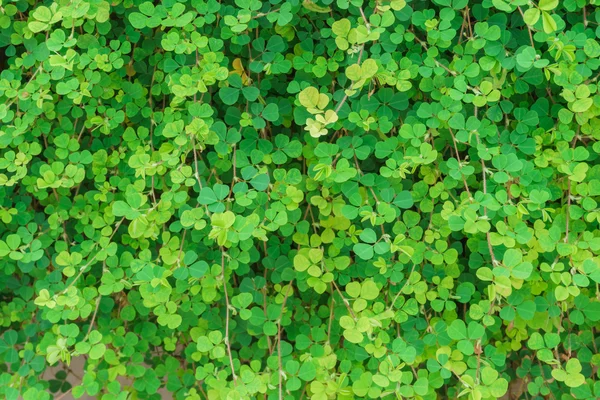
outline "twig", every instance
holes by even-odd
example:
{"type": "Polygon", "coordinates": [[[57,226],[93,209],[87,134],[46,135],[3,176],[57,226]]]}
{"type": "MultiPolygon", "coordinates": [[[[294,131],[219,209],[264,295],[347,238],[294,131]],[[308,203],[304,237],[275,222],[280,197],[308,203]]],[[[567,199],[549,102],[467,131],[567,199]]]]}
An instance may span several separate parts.
{"type": "Polygon", "coordinates": [[[282,304],[281,310],[277,325],[278,327],[277,347],[278,359],[278,364],[279,372],[278,370],[279,386],[279,400],[283,400],[283,372],[281,352],[281,321],[283,317],[283,314],[285,307],[290,291],[293,291],[292,287],[293,279],[288,285],[282,304]]]}
{"type": "Polygon", "coordinates": [[[521,15],[526,26],[528,30],[531,45],[535,50],[535,45],[534,43],[532,31],[530,27],[525,21],[525,19],[524,14],[520,6],[517,7],[517,8],[521,15]]]}
{"type": "Polygon", "coordinates": [[[466,8],[465,11],[463,13],[463,19],[461,27],[458,38],[459,38],[458,44],[460,45],[462,42],[462,40],[464,29],[466,22],[466,8]]]}
{"type": "MultiPolygon", "coordinates": [[[[267,308],[267,285],[265,284],[266,285],[262,288],[263,298],[263,310],[265,318],[267,318],[268,313],[267,308]]],[[[271,342],[271,338],[267,335],[267,342],[270,355],[273,351],[273,346],[271,342]]],[[[267,258],[269,255],[268,256],[267,241],[263,242],[263,249],[265,258],[267,258]]],[[[268,282],[267,278],[268,270],[265,266],[263,275],[265,282],[268,282]]]]}
{"type": "Polygon", "coordinates": [[[331,298],[330,313],[328,324],[328,328],[327,343],[330,344],[331,339],[331,334],[332,324],[334,316],[334,310],[335,302],[333,294],[333,286],[334,285],[330,284],[330,294],[331,298]]]}
{"type": "MultiPolygon", "coordinates": [[[[442,68],[452,75],[455,76],[459,73],[450,69],[446,66],[434,58],[433,57],[433,61],[437,64],[436,65],[442,68]]],[[[414,36],[415,40],[423,47],[426,52],[429,50],[428,47],[425,42],[418,38],[414,32],[410,31],[414,36]]]]}
{"type": "MultiPolygon", "coordinates": [[[[497,265],[498,263],[495,257],[491,240],[490,231],[486,232],[486,237],[488,248],[491,258],[493,267],[497,265]]],[[[486,168],[484,160],[480,159],[482,170],[483,185],[483,189],[484,197],[487,193],[487,187],[486,168]]],[[[484,206],[484,215],[487,219],[487,208],[488,207],[484,206]]],[[[474,112],[476,118],[478,113],[478,108],[476,106],[474,112]]],[[[479,146],[480,140],[479,135],[476,135],[476,139],[479,146]]],[[[491,306],[490,304],[490,312],[493,307],[493,301],[491,306]]]]}
{"type": "MultiPolygon", "coordinates": [[[[364,174],[361,169],[358,163],[358,158],[357,160],[356,154],[354,154],[354,158],[355,166],[357,170],[361,176],[364,176],[364,174]]],[[[370,191],[373,196],[375,201],[376,201],[376,204],[379,204],[380,202],[375,192],[371,186],[369,186],[370,191]]]]}
{"type": "Polygon", "coordinates": [[[222,270],[221,275],[223,282],[224,293],[226,304],[226,316],[225,337],[225,341],[226,345],[232,373],[234,383],[237,387],[237,377],[235,371],[230,342],[229,340],[230,310],[230,306],[229,297],[227,291],[227,286],[225,276],[225,252],[221,246],[221,262],[222,270]]]}
{"type": "MultiPolygon", "coordinates": [[[[340,102],[338,104],[334,110],[335,113],[337,114],[346,101],[348,97],[347,93],[346,95],[345,93],[344,96],[340,102]]],[[[362,45],[359,54],[356,64],[360,65],[363,54],[364,49],[364,45],[362,45]]]]}
{"type": "Polygon", "coordinates": [[[230,187],[230,196],[233,192],[233,188],[237,179],[237,175],[236,171],[237,167],[236,156],[236,144],[234,144],[233,147],[233,151],[232,160],[233,158],[232,165],[232,169],[233,173],[232,180],[230,187]]]}
{"type": "Polygon", "coordinates": [[[468,6],[466,7],[467,11],[467,18],[468,22],[467,25],[469,29],[470,36],[472,39],[473,35],[473,31],[472,24],[470,17],[469,7],[468,6]]]}
{"type": "MultiPolygon", "coordinates": [[[[566,221],[566,231],[565,236],[564,243],[568,243],[569,235],[569,223],[570,217],[571,195],[571,181],[568,176],[567,179],[568,184],[567,182],[568,187],[567,194],[567,198],[566,221]]],[[[577,131],[573,139],[571,144],[571,148],[574,149],[576,145],[578,137],[580,133],[580,129],[578,125],[577,131]]]]}
{"type": "MultiPolygon", "coordinates": [[[[198,159],[196,150],[195,145],[195,139],[194,135],[191,135],[191,142],[194,159],[194,175],[199,185],[199,189],[202,190],[203,188],[198,168],[198,159]]],[[[205,205],[205,210],[207,215],[210,216],[211,214],[208,208],[208,205],[205,205]]]]}
{"type": "Polygon", "coordinates": [[[260,13],[252,17],[252,19],[255,19],[263,17],[276,12],[280,11],[280,9],[278,8],[273,10],[272,10],[268,12],[262,13],[260,13]]]}
{"type": "Polygon", "coordinates": [[[359,10],[361,14],[363,20],[366,26],[368,31],[370,32],[370,24],[367,19],[365,15],[364,11],[362,7],[359,7],[359,10]]]}
{"type": "Polygon", "coordinates": [[[557,104],[556,103],[553,97],[552,93],[550,89],[550,87],[546,87],[546,91],[550,99],[553,104],[557,104]]]}
{"type": "MultiPolygon", "coordinates": [[[[457,142],[452,130],[450,127],[448,127],[453,143],[457,159],[460,165],[462,163],[457,146],[457,142]]],[[[465,177],[464,177],[461,172],[461,176],[466,190],[468,194],[470,199],[472,199],[473,198],[469,189],[465,177]]],[[[462,169],[462,164],[461,166],[462,169]]]]}
{"type": "Polygon", "coordinates": [[[476,377],[476,381],[479,382],[480,375],[481,361],[481,355],[482,351],[481,346],[481,339],[478,339],[476,343],[477,348],[475,350],[477,353],[477,358],[476,377]]]}
{"type": "MultiPolygon", "coordinates": [[[[34,72],[27,83],[22,87],[25,88],[26,88],[29,83],[31,83],[36,76],[42,69],[42,64],[40,64],[38,68],[34,72]]],[[[19,95],[17,93],[17,96],[10,102],[6,104],[6,108],[8,109],[11,105],[19,99],[19,95]]]]}
{"type": "MultiPolygon", "coordinates": [[[[74,285],[85,271],[95,260],[100,252],[97,252],[85,265],[81,267],[79,272],[77,276],[75,278],[62,292],[62,293],[66,293],[69,288],[74,285]]],[[[120,226],[125,219],[125,217],[123,217],[116,225],[114,230],[110,237],[109,238],[109,243],[112,238],[113,238],[117,231],[120,226]]]]}
{"type": "Polygon", "coordinates": [[[180,263],[182,252],[184,246],[185,240],[187,233],[187,229],[184,229],[182,237],[179,251],[177,261],[179,266],[180,263]]]}
{"type": "Polygon", "coordinates": [[[99,306],[102,296],[103,295],[99,295],[96,301],[96,304],[94,312],[91,320],[90,325],[86,334],[86,335],[83,340],[84,341],[88,338],[92,330],[99,308],[99,306]]]}
{"type": "Polygon", "coordinates": [[[195,138],[192,134],[191,138],[191,142],[193,151],[195,171],[194,174],[199,185],[199,188],[203,190],[203,186],[200,177],[198,169],[198,161],[197,154],[195,146],[195,138]]]}
{"type": "Polygon", "coordinates": [[[60,400],[64,398],[66,396],[72,391],[72,387],[70,388],[65,392],[55,399],[56,400],[60,400]]]}
{"type": "Polygon", "coordinates": [[[566,231],[564,241],[564,243],[568,243],[569,235],[569,224],[570,216],[571,196],[571,180],[567,179],[568,183],[567,198],[566,219],[566,231]]]}
{"type": "Polygon", "coordinates": [[[406,280],[402,287],[401,287],[399,291],[390,304],[388,308],[388,311],[392,309],[396,301],[401,294],[403,290],[407,285],[409,283],[410,277],[414,271],[416,264],[413,264],[411,270],[407,276],[406,280]]]}
{"type": "Polygon", "coordinates": [[[342,299],[342,300],[344,304],[348,310],[351,316],[355,319],[356,319],[356,315],[353,311],[351,307],[349,306],[349,302],[346,300],[341,292],[341,291],[337,285],[334,280],[331,283],[333,284],[336,290],[342,299]]]}

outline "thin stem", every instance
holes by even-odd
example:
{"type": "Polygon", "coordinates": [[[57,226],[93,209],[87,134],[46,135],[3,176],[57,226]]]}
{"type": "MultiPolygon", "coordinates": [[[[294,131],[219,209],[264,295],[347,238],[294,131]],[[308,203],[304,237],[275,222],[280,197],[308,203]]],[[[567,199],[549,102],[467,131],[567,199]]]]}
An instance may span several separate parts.
{"type": "MultiPolygon", "coordinates": [[[[25,88],[26,88],[28,84],[32,82],[37,75],[42,69],[42,64],[40,64],[38,68],[34,72],[27,83],[22,87],[25,88]]],[[[18,93],[17,96],[10,102],[6,104],[6,108],[8,109],[11,105],[19,99],[18,93]]]]}
{"type": "Polygon", "coordinates": [[[466,18],[467,14],[466,14],[468,9],[465,9],[463,13],[463,20],[461,26],[461,27],[458,38],[459,38],[458,44],[460,45],[462,43],[462,39],[464,30],[466,23],[466,18]]]}
{"type": "MultiPolygon", "coordinates": [[[[567,177],[567,182],[568,187],[567,194],[567,198],[566,221],[566,232],[564,242],[568,244],[569,234],[569,227],[571,199],[571,181],[569,177],[567,177]]],[[[571,149],[575,149],[578,137],[579,137],[580,132],[580,128],[578,125],[577,131],[571,143],[571,149]]]]}
{"type": "Polygon", "coordinates": [[[349,304],[348,300],[346,300],[341,291],[335,282],[335,281],[330,282],[333,284],[336,290],[342,299],[343,302],[350,314],[354,319],[356,319],[356,315],[353,311],[349,304]]]}
{"type": "Polygon", "coordinates": [[[362,7],[359,7],[359,10],[361,14],[361,16],[366,26],[368,31],[370,32],[370,23],[369,23],[367,18],[362,7]]]}
{"type": "MultiPolygon", "coordinates": [[[[198,158],[195,145],[195,138],[193,134],[191,137],[191,143],[193,152],[194,160],[194,175],[199,185],[200,191],[201,189],[202,191],[203,187],[201,180],[198,167],[198,158]]],[[[207,215],[209,216],[211,215],[210,210],[209,210],[207,205],[205,205],[205,210],[207,215]]]]}
{"type": "Polygon", "coordinates": [[[184,229],[182,237],[177,260],[178,265],[180,264],[181,258],[182,253],[186,237],[187,233],[187,229],[184,229]]]}
{"type": "Polygon", "coordinates": [[[277,345],[278,363],[279,396],[279,400],[283,400],[283,372],[281,352],[281,322],[288,297],[291,291],[293,291],[292,287],[293,279],[288,285],[282,304],[279,318],[277,323],[278,329],[277,345]]]}
{"type": "MultiPolygon", "coordinates": [[[[455,136],[453,133],[452,128],[448,127],[450,134],[451,135],[457,159],[459,164],[462,164],[459,153],[455,136]]],[[[467,183],[465,177],[464,177],[461,172],[461,176],[466,190],[468,194],[470,199],[472,199],[473,198],[470,191],[467,183]]]]}
{"type": "MultiPolygon", "coordinates": [[[[435,59],[433,59],[437,66],[441,67],[442,68],[455,77],[458,73],[455,71],[451,70],[446,66],[435,59]]],[[[413,33],[415,39],[424,49],[427,52],[429,49],[426,43],[417,37],[417,35],[412,31],[409,32],[413,33]]]]}
{"type": "Polygon", "coordinates": [[[231,348],[229,337],[230,315],[230,306],[229,297],[227,291],[227,286],[225,276],[225,253],[222,247],[221,249],[221,264],[222,268],[221,275],[223,283],[224,293],[226,304],[226,316],[225,337],[225,341],[227,349],[230,366],[232,373],[234,383],[237,387],[237,374],[236,376],[234,365],[231,348]]]}
{"type": "MultiPolygon", "coordinates": [[[[334,110],[335,113],[337,114],[341,108],[345,103],[348,97],[347,93],[346,95],[345,93],[344,96],[340,102],[338,104],[334,110]]],[[[358,58],[356,64],[360,65],[364,50],[364,45],[362,45],[360,50],[358,58]]]]}
{"type": "Polygon", "coordinates": [[[262,13],[260,13],[252,17],[252,19],[255,19],[263,17],[268,15],[279,11],[280,9],[278,8],[273,10],[272,10],[268,12],[262,13]]]}
{"type": "MultiPolygon", "coordinates": [[[[89,266],[94,262],[97,257],[99,253],[98,251],[85,265],[81,267],[79,272],[77,276],[75,278],[63,291],[63,293],[66,293],[69,288],[74,285],[89,266]]],[[[117,231],[120,226],[125,219],[125,217],[123,217],[116,225],[114,230],[110,237],[109,238],[109,243],[112,238],[113,238],[117,231]]]]}
{"type": "Polygon", "coordinates": [[[532,31],[530,27],[525,21],[524,13],[523,12],[520,6],[517,7],[517,8],[523,19],[528,30],[531,45],[535,50],[535,45],[534,43],[532,31]]]}
{"type": "Polygon", "coordinates": [[[232,180],[230,188],[230,196],[233,192],[233,188],[237,179],[237,175],[236,171],[237,167],[236,158],[236,146],[234,143],[233,148],[232,163],[232,167],[233,173],[232,180]]]}
{"type": "MultiPolygon", "coordinates": [[[[267,318],[268,313],[267,308],[268,303],[267,300],[267,285],[265,284],[266,285],[262,288],[263,298],[263,310],[265,318],[267,318]]],[[[271,342],[270,336],[267,336],[267,342],[270,355],[273,351],[273,346],[271,342]]],[[[263,249],[265,258],[269,257],[268,256],[267,242],[263,242],[263,249]]],[[[267,278],[268,272],[268,270],[265,266],[263,276],[265,282],[268,282],[267,278]]]]}
{"type": "Polygon", "coordinates": [[[55,399],[56,400],[60,400],[67,396],[71,391],[73,389],[71,388],[69,389],[65,392],[55,399]]]}
{"type": "Polygon", "coordinates": [[[566,220],[566,230],[565,234],[564,243],[568,243],[569,235],[569,224],[570,216],[571,196],[571,180],[567,178],[568,184],[567,182],[568,187],[567,194],[567,206],[565,214],[566,220]]]}
{"type": "Polygon", "coordinates": [[[413,264],[411,270],[407,276],[406,280],[402,287],[401,287],[399,291],[390,304],[388,308],[388,311],[392,309],[396,301],[401,294],[403,290],[408,284],[410,277],[414,271],[416,264],[413,264]]]}
{"type": "Polygon", "coordinates": [[[83,340],[84,341],[88,338],[93,328],[94,323],[99,309],[99,305],[102,297],[102,295],[99,295],[96,301],[95,309],[91,320],[90,325],[86,334],[86,335],[83,340]]]}
{"type": "Polygon", "coordinates": [[[331,334],[332,324],[334,316],[334,312],[335,302],[333,294],[333,286],[334,285],[330,284],[330,294],[331,298],[330,313],[328,324],[328,328],[327,343],[330,344],[331,340],[331,334]]]}
{"type": "MultiPolygon", "coordinates": [[[[491,240],[490,232],[488,231],[486,234],[486,239],[493,267],[497,265],[498,263],[495,257],[491,240]]],[[[486,168],[484,160],[480,159],[482,170],[483,189],[484,197],[487,193],[487,185],[486,168]]],[[[487,207],[484,206],[484,215],[487,219],[487,207]]],[[[479,135],[475,136],[479,146],[480,142],[479,135]]],[[[478,113],[478,108],[476,107],[474,112],[476,117],[478,113]]],[[[492,309],[493,302],[490,308],[490,312],[492,309]]]]}
{"type": "MultiPolygon", "coordinates": [[[[364,174],[361,169],[358,163],[358,160],[355,154],[354,153],[354,157],[355,165],[357,170],[361,176],[364,176],[364,174]]],[[[371,186],[369,186],[370,191],[373,196],[375,201],[376,201],[376,204],[379,204],[380,202],[375,192],[371,186]]]]}

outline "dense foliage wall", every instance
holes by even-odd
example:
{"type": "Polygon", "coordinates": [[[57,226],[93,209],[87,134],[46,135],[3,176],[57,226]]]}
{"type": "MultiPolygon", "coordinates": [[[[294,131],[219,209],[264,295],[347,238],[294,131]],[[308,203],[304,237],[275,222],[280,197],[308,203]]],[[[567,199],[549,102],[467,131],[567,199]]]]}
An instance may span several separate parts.
{"type": "Polygon", "coordinates": [[[599,0],[303,0],[163,0],[0,0],[0,326],[0,397],[12,400],[91,396],[100,399],[159,399],[169,392],[177,399],[507,399],[600,399],[598,335],[600,324],[600,171],[599,0]],[[69,368],[74,358],[83,362],[84,369],[69,368]]]}

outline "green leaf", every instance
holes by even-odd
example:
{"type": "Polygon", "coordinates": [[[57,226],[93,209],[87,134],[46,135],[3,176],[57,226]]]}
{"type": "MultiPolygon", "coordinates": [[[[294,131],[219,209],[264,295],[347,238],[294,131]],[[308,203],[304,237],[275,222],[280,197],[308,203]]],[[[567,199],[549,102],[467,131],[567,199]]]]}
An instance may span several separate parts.
{"type": "Polygon", "coordinates": [[[236,103],[238,101],[240,93],[240,89],[229,87],[222,87],[219,91],[219,97],[223,102],[224,104],[228,105],[232,105],[236,103]]]}
{"type": "Polygon", "coordinates": [[[204,277],[207,272],[208,272],[209,266],[205,261],[201,260],[200,260],[191,265],[189,268],[190,275],[194,278],[199,278],[197,279],[204,277]]]}
{"type": "Polygon", "coordinates": [[[216,195],[213,190],[213,189],[206,187],[205,187],[201,189],[200,194],[198,198],[198,202],[201,204],[205,205],[209,205],[217,202],[218,200],[216,195]]]}
{"type": "Polygon", "coordinates": [[[448,335],[451,339],[456,340],[462,340],[467,338],[467,332],[465,323],[461,320],[454,320],[448,327],[448,335]]]}
{"type": "Polygon", "coordinates": [[[277,105],[273,103],[269,103],[263,110],[261,115],[262,115],[265,120],[273,122],[279,119],[279,110],[277,105]]]}
{"type": "Polygon", "coordinates": [[[103,357],[106,350],[106,346],[102,343],[97,343],[90,348],[89,355],[90,359],[95,360],[97,360],[103,357]]]}
{"type": "Polygon", "coordinates": [[[427,378],[419,378],[414,382],[413,387],[415,393],[421,396],[425,396],[428,393],[429,389],[429,382],[427,378]]]}
{"type": "Polygon", "coordinates": [[[357,256],[364,260],[369,260],[373,258],[374,254],[373,246],[368,244],[360,243],[358,243],[354,245],[353,250],[357,256]]]}
{"type": "Polygon", "coordinates": [[[520,317],[525,320],[531,320],[533,319],[535,315],[536,307],[535,303],[532,301],[527,301],[523,303],[516,307],[517,312],[520,317]]]}
{"type": "Polygon", "coordinates": [[[573,112],[584,112],[588,110],[592,105],[593,103],[593,99],[591,98],[584,98],[576,101],[570,107],[573,112]]]}
{"type": "Polygon", "coordinates": [[[350,31],[351,27],[351,24],[349,20],[345,18],[339,20],[337,20],[333,23],[332,28],[332,32],[337,36],[346,37],[350,31]]]}
{"type": "Polygon", "coordinates": [[[411,193],[407,191],[403,191],[399,193],[398,193],[394,201],[394,204],[399,207],[404,209],[408,209],[412,207],[414,203],[411,193]]]}
{"type": "Polygon", "coordinates": [[[524,16],[523,16],[525,23],[531,26],[535,25],[539,19],[541,14],[539,9],[535,7],[531,7],[524,12],[524,16]]]}
{"type": "Polygon", "coordinates": [[[302,364],[302,365],[299,370],[298,375],[299,378],[304,381],[311,381],[316,377],[316,373],[317,371],[315,366],[311,361],[307,361],[302,364]]]}
{"type": "Polygon", "coordinates": [[[146,27],[146,25],[148,18],[142,14],[137,12],[131,12],[133,13],[129,14],[128,18],[132,26],[137,29],[142,29],[146,27]]]}
{"type": "Polygon", "coordinates": [[[563,301],[568,299],[569,295],[569,293],[566,287],[562,286],[557,286],[555,290],[555,296],[557,301],[563,301]]]}
{"type": "Polygon", "coordinates": [[[117,217],[121,217],[126,216],[129,218],[135,218],[140,214],[137,211],[132,209],[126,202],[122,201],[118,200],[120,201],[116,201],[113,205],[113,214],[117,217]]]}
{"type": "Polygon", "coordinates": [[[379,295],[379,290],[377,286],[374,282],[369,280],[369,281],[364,282],[361,287],[360,297],[366,300],[375,300],[379,295]]]}
{"type": "Polygon", "coordinates": [[[48,7],[44,6],[40,6],[35,9],[33,13],[33,17],[37,20],[43,22],[51,22],[52,18],[52,12],[48,7]]]}
{"type": "Polygon", "coordinates": [[[510,268],[510,267],[514,267],[521,263],[522,259],[522,254],[519,250],[513,249],[509,249],[504,253],[503,260],[503,264],[510,268]]]}
{"type": "Polygon", "coordinates": [[[547,34],[555,32],[558,28],[556,21],[553,18],[548,12],[544,11],[542,11],[542,19],[544,32],[549,33],[547,34]]]}
{"type": "Polygon", "coordinates": [[[367,228],[361,232],[360,237],[361,240],[367,243],[373,244],[377,241],[377,237],[375,233],[372,229],[368,228],[367,228]]]}
{"type": "Polygon", "coordinates": [[[535,332],[531,334],[530,338],[527,343],[528,347],[533,350],[539,350],[545,347],[545,345],[543,337],[537,332],[535,332]]]}
{"type": "Polygon", "coordinates": [[[540,0],[538,4],[538,7],[542,10],[546,11],[550,11],[554,9],[558,6],[559,2],[558,0],[540,0]]]}
{"type": "Polygon", "coordinates": [[[519,66],[524,70],[529,70],[533,65],[536,58],[536,50],[531,47],[525,47],[517,54],[516,59],[519,66]]]}

